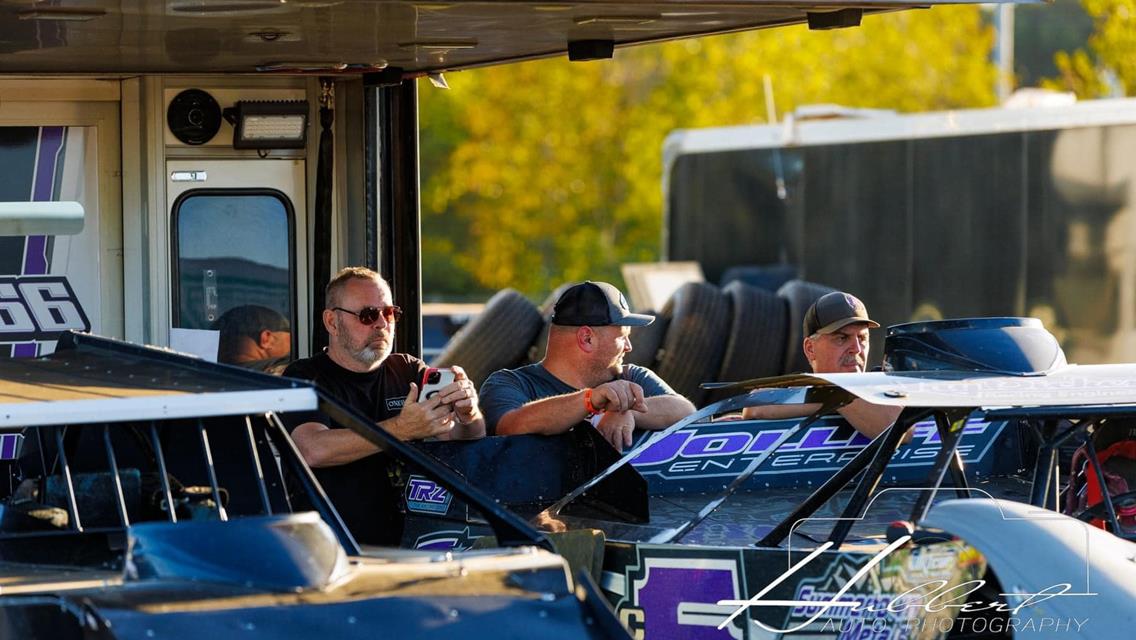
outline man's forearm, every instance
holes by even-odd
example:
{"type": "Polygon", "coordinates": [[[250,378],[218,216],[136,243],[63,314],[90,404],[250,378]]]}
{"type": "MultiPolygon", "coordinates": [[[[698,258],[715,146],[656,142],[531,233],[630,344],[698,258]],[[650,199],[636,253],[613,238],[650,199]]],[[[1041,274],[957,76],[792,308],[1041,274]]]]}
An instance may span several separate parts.
{"type": "MultiPolygon", "coordinates": [[[[874,438],[893,423],[899,414],[901,408],[874,404],[858,399],[837,410],[847,422],[866,437],[874,438]]],[[[789,405],[764,405],[744,408],[743,415],[744,419],[756,419],[775,420],[810,416],[822,407],[819,403],[789,405]]]]}
{"type": "Polygon", "coordinates": [[[874,404],[863,400],[857,399],[839,410],[842,416],[855,428],[861,433],[870,438],[874,438],[893,424],[901,411],[901,407],[874,404]]]}
{"type": "Polygon", "coordinates": [[[380,448],[362,436],[348,429],[331,429],[322,424],[311,422],[302,424],[293,431],[292,437],[308,465],[314,468],[337,466],[350,463],[377,452],[380,448]]]}
{"type": "Polygon", "coordinates": [[[803,417],[811,415],[821,408],[821,403],[809,403],[807,404],[775,405],[763,405],[747,407],[743,410],[743,418],[748,419],[775,420],[797,417],[803,417]]]}
{"type": "Polygon", "coordinates": [[[550,435],[564,432],[587,417],[584,401],[584,391],[571,393],[530,402],[507,413],[498,422],[496,430],[497,435],[514,435],[532,433],[550,435]]]}
{"type": "Polygon", "coordinates": [[[486,428],[484,418],[479,418],[466,424],[462,424],[455,419],[453,430],[437,437],[441,440],[472,440],[481,438],[486,435],[486,428]]]}
{"type": "Polygon", "coordinates": [[[653,430],[663,429],[694,412],[695,408],[693,404],[683,396],[669,395],[654,396],[645,399],[648,411],[644,413],[634,413],[635,426],[642,429],[653,430]]]}

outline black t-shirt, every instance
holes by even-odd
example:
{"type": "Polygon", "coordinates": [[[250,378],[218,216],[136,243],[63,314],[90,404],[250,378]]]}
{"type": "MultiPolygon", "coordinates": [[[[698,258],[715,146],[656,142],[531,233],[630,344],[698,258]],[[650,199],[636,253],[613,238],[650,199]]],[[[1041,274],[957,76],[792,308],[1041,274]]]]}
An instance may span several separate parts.
{"type": "MultiPolygon", "coordinates": [[[[362,544],[397,546],[401,537],[403,521],[398,505],[398,497],[390,477],[391,459],[386,453],[380,452],[343,465],[313,469],[314,473],[356,540],[362,544]]],[[[338,365],[324,352],[310,358],[295,361],[284,371],[283,376],[312,380],[326,393],[377,422],[396,416],[400,413],[411,383],[420,381],[426,366],[424,362],[406,354],[392,354],[374,371],[363,373],[353,372],[338,365]]],[[[303,422],[319,422],[333,428],[345,428],[333,423],[322,411],[298,414],[289,414],[282,417],[290,432],[303,422]]]]}

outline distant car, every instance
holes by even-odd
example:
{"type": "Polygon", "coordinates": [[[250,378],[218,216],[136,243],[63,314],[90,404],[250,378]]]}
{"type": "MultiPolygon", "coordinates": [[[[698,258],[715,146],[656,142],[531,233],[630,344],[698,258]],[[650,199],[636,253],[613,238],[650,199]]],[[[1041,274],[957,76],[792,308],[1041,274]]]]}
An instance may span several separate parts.
{"type": "Polygon", "coordinates": [[[40,358],[0,360],[0,467],[7,479],[0,483],[0,638],[233,638],[516,637],[627,638],[589,578],[572,576],[564,559],[548,551],[548,539],[417,450],[386,435],[308,384],[85,335],[68,334],[53,355],[40,358]],[[278,414],[318,408],[417,467],[422,478],[477,509],[504,547],[461,553],[359,548],[285,432],[278,414]]]}
{"type": "Polygon", "coordinates": [[[446,345],[454,335],[484,308],[484,304],[466,303],[424,303],[422,309],[422,331],[423,349],[422,356],[423,360],[430,362],[441,353],[446,345]]]}

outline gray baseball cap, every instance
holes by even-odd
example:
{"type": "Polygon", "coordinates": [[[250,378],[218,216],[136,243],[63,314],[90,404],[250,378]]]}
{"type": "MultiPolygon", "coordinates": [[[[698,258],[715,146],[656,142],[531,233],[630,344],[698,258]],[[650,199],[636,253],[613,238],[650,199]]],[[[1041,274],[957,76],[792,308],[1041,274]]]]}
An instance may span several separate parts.
{"type": "Polygon", "coordinates": [[[864,304],[856,297],[844,292],[833,292],[823,295],[811,305],[804,316],[803,327],[805,336],[816,334],[827,334],[832,333],[848,325],[859,323],[867,324],[871,328],[876,328],[881,325],[869,318],[864,304]]]}
{"type": "Polygon", "coordinates": [[[617,287],[605,282],[586,281],[570,287],[562,294],[555,304],[551,320],[552,324],[566,326],[642,326],[651,324],[656,317],[650,315],[631,313],[626,300],[617,287]]]}

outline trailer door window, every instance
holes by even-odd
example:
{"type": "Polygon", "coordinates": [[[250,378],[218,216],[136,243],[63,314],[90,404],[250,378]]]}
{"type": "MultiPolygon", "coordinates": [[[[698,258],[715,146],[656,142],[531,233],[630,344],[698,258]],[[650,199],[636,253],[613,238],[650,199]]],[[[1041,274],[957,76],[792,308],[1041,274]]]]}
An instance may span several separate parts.
{"type": "MultiPolygon", "coordinates": [[[[264,307],[281,315],[277,322],[286,320],[288,328],[295,325],[295,300],[294,209],[285,194],[275,190],[201,189],[186,192],[175,201],[172,212],[174,281],[173,302],[173,327],[193,329],[218,329],[218,318],[237,307],[264,307]]],[[[295,335],[293,331],[291,348],[295,354],[295,335]]]]}

